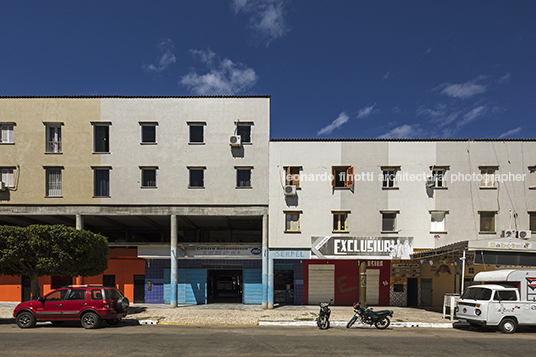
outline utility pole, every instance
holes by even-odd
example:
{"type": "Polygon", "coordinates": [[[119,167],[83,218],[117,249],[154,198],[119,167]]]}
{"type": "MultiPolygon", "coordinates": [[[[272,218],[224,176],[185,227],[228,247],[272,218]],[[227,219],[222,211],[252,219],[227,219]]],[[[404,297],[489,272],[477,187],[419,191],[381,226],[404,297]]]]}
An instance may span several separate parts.
{"type": "Polygon", "coordinates": [[[360,261],[359,270],[360,277],[359,294],[359,303],[360,303],[362,307],[366,308],[367,305],[366,300],[366,263],[365,259],[360,261]]]}

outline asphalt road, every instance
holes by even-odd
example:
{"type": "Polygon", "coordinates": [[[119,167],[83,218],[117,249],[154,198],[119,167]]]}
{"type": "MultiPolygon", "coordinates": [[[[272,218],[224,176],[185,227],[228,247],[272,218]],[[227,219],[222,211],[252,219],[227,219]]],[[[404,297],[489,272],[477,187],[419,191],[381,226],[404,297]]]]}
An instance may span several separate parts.
{"type": "Polygon", "coordinates": [[[520,331],[512,335],[506,335],[492,330],[480,331],[453,329],[407,328],[391,328],[384,330],[363,327],[349,329],[337,327],[324,331],[308,327],[240,326],[170,326],[162,325],[106,327],[94,330],[85,330],[75,323],[68,326],[39,325],[35,328],[23,330],[12,324],[0,324],[0,355],[5,356],[282,356],[446,356],[487,356],[533,356],[536,333],[534,329],[520,331]]]}

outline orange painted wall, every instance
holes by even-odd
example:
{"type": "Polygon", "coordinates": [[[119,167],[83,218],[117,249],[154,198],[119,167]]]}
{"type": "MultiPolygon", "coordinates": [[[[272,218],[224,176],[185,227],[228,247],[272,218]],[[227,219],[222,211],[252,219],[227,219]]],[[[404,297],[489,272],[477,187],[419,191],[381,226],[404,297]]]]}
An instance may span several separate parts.
{"type": "MultiPolygon", "coordinates": [[[[130,301],[134,301],[134,275],[145,275],[145,261],[137,256],[137,249],[110,249],[108,256],[108,268],[103,275],[115,275],[116,286],[130,301]]],[[[5,301],[20,302],[22,295],[21,276],[12,277],[0,275],[0,301],[5,301]]],[[[73,284],[87,284],[102,285],[103,281],[102,275],[88,277],[79,277],[73,278],[73,284]]],[[[51,290],[51,276],[39,277],[39,283],[42,296],[51,290]]]]}

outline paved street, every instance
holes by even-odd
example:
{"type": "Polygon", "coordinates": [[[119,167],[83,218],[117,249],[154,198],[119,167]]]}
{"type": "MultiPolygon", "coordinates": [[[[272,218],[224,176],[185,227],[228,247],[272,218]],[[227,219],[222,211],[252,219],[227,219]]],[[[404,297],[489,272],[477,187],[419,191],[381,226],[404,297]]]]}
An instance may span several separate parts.
{"type": "Polygon", "coordinates": [[[282,355],[297,356],[485,356],[527,356],[533,354],[536,333],[535,329],[523,330],[513,335],[506,335],[492,330],[484,331],[475,331],[455,329],[391,328],[382,331],[372,328],[334,328],[324,331],[309,327],[240,326],[174,326],[156,325],[107,327],[94,330],[85,330],[75,323],[68,326],[55,327],[49,324],[41,325],[33,329],[23,330],[12,324],[0,324],[0,344],[3,356],[161,356],[278,356],[282,355]]]}

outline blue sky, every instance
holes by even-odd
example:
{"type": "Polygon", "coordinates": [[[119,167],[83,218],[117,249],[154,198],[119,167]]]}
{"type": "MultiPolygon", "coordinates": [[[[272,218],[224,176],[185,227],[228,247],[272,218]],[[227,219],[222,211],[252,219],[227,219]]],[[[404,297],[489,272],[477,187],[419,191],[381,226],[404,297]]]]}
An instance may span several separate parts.
{"type": "Polygon", "coordinates": [[[447,1],[273,0],[117,1],[20,1],[4,1],[0,15],[0,95],[271,95],[271,138],[536,138],[536,1],[454,0],[447,1]]]}

